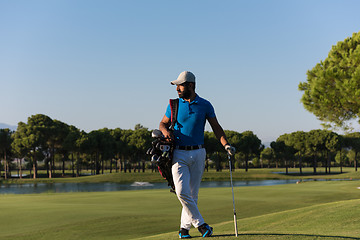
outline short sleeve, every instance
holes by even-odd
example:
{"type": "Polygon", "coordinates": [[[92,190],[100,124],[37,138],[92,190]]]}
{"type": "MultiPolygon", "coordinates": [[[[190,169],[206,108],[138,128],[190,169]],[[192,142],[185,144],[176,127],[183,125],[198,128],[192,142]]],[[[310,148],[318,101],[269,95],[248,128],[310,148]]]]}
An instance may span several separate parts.
{"type": "Polygon", "coordinates": [[[211,103],[209,101],[208,103],[208,110],[206,116],[207,119],[216,117],[215,111],[211,103]]]}

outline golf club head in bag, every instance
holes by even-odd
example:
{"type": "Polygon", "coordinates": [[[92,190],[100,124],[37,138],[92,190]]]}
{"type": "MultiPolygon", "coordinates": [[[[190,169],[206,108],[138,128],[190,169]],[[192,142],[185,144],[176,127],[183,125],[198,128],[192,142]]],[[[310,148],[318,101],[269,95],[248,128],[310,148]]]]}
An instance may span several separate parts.
{"type": "Polygon", "coordinates": [[[152,131],[152,138],[163,138],[163,135],[161,131],[157,129],[156,129],[152,131]]]}
{"type": "Polygon", "coordinates": [[[160,160],[160,156],[159,156],[155,154],[153,156],[152,154],[151,161],[152,162],[159,162],[160,160]]]}

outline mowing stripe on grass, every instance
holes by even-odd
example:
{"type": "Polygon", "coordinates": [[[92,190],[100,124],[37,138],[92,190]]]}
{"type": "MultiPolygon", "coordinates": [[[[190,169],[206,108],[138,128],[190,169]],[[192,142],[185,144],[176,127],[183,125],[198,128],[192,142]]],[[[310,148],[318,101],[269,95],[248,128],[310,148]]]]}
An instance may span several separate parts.
{"type": "MultiPolygon", "coordinates": [[[[360,233],[360,200],[348,200],[331,203],[320,204],[299,209],[290,210],[258,216],[246,218],[238,220],[239,232],[239,239],[265,239],[263,240],[275,239],[359,239],[360,233]]],[[[214,229],[214,233],[213,237],[216,239],[235,239],[233,231],[233,221],[227,221],[225,222],[213,225],[214,229]]],[[[136,239],[151,239],[166,240],[177,239],[176,232],[172,232],[136,239]]],[[[189,233],[194,237],[200,234],[193,230],[189,233]]]]}

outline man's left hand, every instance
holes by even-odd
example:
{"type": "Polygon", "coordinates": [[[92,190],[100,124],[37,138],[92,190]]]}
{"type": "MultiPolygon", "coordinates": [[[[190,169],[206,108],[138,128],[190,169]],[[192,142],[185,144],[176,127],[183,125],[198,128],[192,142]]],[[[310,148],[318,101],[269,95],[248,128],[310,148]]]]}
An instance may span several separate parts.
{"type": "Polygon", "coordinates": [[[225,144],[225,149],[230,156],[231,154],[231,156],[235,154],[236,150],[235,147],[232,146],[228,144],[226,146],[225,144]]]}

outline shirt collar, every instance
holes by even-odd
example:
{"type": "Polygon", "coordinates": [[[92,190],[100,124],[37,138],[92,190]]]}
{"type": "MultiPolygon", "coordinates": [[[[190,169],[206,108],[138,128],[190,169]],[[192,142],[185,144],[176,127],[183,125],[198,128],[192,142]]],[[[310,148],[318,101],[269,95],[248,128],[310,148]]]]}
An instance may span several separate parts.
{"type": "MultiPolygon", "coordinates": [[[[196,95],[195,99],[191,102],[188,104],[197,104],[199,100],[200,97],[196,94],[196,95]]],[[[182,98],[180,98],[180,99],[183,103],[188,102],[182,98]]]]}

